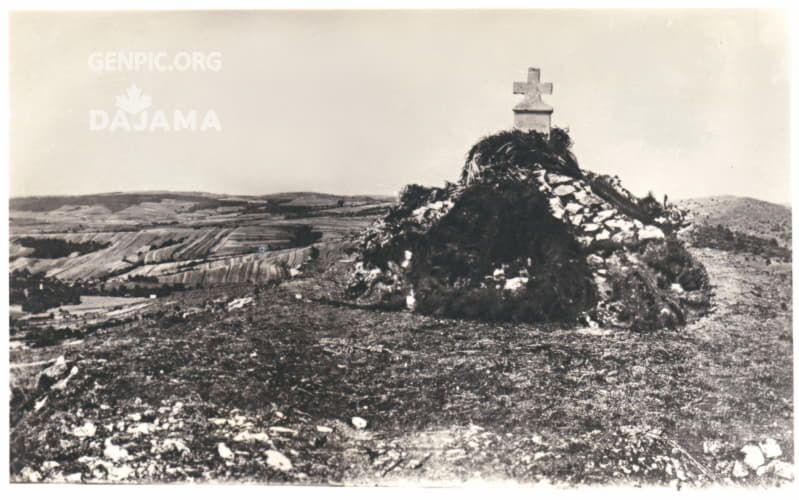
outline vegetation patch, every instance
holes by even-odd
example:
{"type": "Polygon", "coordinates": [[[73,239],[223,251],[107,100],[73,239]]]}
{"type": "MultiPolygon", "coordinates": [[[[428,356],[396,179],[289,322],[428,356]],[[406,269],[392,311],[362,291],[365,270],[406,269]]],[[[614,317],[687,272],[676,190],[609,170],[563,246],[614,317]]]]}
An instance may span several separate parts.
{"type": "Polygon", "coordinates": [[[67,257],[76,252],[80,255],[91,253],[109,247],[111,243],[102,243],[90,241],[86,242],[74,242],[60,239],[48,238],[23,237],[17,239],[17,243],[23,246],[35,250],[29,256],[34,258],[51,259],[67,257]]]}

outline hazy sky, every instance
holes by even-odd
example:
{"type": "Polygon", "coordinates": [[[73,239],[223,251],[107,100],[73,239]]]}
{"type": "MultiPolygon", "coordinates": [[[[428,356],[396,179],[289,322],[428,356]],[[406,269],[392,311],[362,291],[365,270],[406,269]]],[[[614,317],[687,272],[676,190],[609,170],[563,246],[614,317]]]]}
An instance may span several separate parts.
{"type": "Polygon", "coordinates": [[[778,202],[790,201],[788,25],[784,13],[769,11],[601,10],[535,11],[208,12],[16,13],[10,14],[11,195],[74,194],[130,190],[192,190],[239,194],[260,194],[292,190],[311,190],[347,194],[393,194],[406,183],[440,184],[457,178],[467,150],[481,136],[512,127],[512,107],[522,98],[512,94],[512,82],[525,80],[528,65],[542,68],[542,81],[554,83],[554,93],[544,99],[554,106],[553,125],[570,128],[580,166],[598,172],[618,175],[639,196],[650,190],[676,198],[723,194],[746,195],[778,202]],[[198,112],[198,122],[211,109],[219,119],[220,130],[164,131],[89,130],[92,110],[115,114],[115,99],[133,84],[151,97],[150,118],[160,110],[171,124],[174,110],[198,112]],[[96,71],[88,65],[91,53],[167,53],[166,64],[183,52],[221,53],[220,72],[96,71]]]}

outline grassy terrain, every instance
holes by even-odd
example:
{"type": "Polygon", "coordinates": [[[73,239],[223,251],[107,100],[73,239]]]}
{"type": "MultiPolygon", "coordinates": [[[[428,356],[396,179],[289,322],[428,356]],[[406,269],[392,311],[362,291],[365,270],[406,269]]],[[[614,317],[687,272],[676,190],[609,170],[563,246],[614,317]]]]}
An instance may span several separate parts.
{"type": "Polygon", "coordinates": [[[678,332],[642,333],[437,319],[420,315],[357,308],[339,301],[345,263],[309,271],[305,278],[266,288],[244,286],[177,294],[162,301],[159,311],[140,320],[92,334],[80,341],[43,348],[11,351],[12,382],[16,388],[11,415],[11,473],[16,480],[97,481],[246,481],[330,484],[456,483],[474,478],[525,483],[703,485],[711,483],[776,484],[773,475],[732,480],[730,471],[742,445],[770,436],[781,444],[784,460],[793,461],[791,264],[770,265],[720,250],[700,249],[694,253],[706,265],[716,292],[712,312],[678,332]],[[78,371],[61,390],[35,387],[36,374],[46,365],[31,364],[62,355],[78,371]],[[233,308],[235,297],[252,297],[253,303],[233,308]],[[369,424],[357,430],[349,422],[356,415],[369,424]],[[87,421],[96,429],[86,435],[87,421]]]}

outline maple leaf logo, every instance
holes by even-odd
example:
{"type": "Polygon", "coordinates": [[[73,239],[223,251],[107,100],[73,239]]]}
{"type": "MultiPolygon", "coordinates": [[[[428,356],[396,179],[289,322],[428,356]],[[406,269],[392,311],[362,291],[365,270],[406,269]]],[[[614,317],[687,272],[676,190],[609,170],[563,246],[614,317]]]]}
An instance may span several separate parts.
{"type": "Polygon", "coordinates": [[[117,107],[130,114],[134,115],[150,107],[152,103],[151,96],[143,95],[142,90],[134,85],[126,89],[124,95],[118,96],[115,99],[117,107]]]}

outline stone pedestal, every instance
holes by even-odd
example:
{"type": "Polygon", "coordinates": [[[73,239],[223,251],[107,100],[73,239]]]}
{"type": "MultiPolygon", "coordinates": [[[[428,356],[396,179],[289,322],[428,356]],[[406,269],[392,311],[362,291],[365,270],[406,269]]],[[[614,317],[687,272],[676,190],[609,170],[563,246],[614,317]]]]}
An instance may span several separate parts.
{"type": "Polygon", "coordinates": [[[528,68],[528,82],[514,82],[514,94],[525,94],[525,99],[513,108],[514,116],[514,125],[516,129],[528,131],[533,130],[548,135],[551,127],[551,116],[554,111],[553,107],[544,102],[541,97],[542,93],[551,94],[553,89],[552,83],[540,83],[540,68],[528,68]]]}

